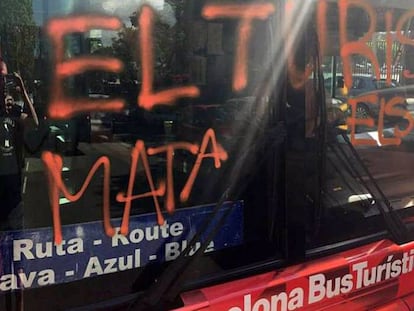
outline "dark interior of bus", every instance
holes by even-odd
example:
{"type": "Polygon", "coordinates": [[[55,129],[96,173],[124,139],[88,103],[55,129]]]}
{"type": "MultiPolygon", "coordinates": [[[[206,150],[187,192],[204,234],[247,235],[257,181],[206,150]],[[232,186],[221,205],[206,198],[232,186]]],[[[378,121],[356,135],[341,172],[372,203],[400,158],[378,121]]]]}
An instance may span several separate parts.
{"type": "MultiPolygon", "coordinates": [[[[160,105],[149,111],[137,105],[144,70],[140,64],[139,21],[140,11],[122,12],[123,28],[116,33],[103,32],[107,40],[78,33],[68,35],[65,40],[65,57],[69,59],[84,56],[123,57],[125,70],[118,76],[93,70],[65,79],[63,86],[66,95],[78,98],[123,98],[126,104],[123,112],[87,112],[60,121],[49,117],[47,106],[51,98],[49,86],[53,84],[53,46],[42,25],[38,30],[38,56],[31,76],[34,102],[42,123],[49,130],[39,149],[26,157],[31,164],[27,174],[30,186],[24,195],[24,230],[54,227],[47,188],[51,179],[44,171],[42,152],[49,151],[61,156],[66,171],[62,175],[71,192],[75,192],[82,187],[88,172],[99,157],[106,156],[111,160],[110,213],[112,218],[122,218],[126,204],[118,198],[130,187],[131,151],[137,141],[144,142],[153,179],[157,188],[172,176],[170,194],[174,199],[176,211],[207,205],[213,206],[195,236],[206,236],[194,256],[189,254],[199,240],[194,238],[174,261],[149,263],[141,268],[23,291],[24,303],[40,309],[67,310],[159,310],[182,306],[179,293],[241,278],[318,258],[384,238],[400,243],[411,240],[414,196],[411,184],[413,137],[398,134],[407,130],[408,118],[387,118],[387,111],[361,111],[370,103],[355,103],[355,112],[344,93],[359,95],[356,84],[347,89],[338,33],[341,28],[338,3],[327,0],[326,34],[317,22],[318,0],[305,5],[295,4],[289,14],[277,9],[290,1],[275,1],[276,11],[266,19],[253,21],[248,46],[247,85],[240,91],[233,86],[240,20],[220,16],[209,21],[203,11],[210,1],[165,1],[168,10],[156,10],[154,26],[154,91],[196,84],[200,95],[194,98],[181,98],[173,105],[160,105]],[[157,152],[157,147],[180,142],[200,145],[209,129],[213,129],[215,137],[228,156],[217,165],[214,156],[203,158],[187,200],[180,199],[198,160],[188,147],[174,149],[170,164],[165,150],[157,152]],[[218,215],[225,202],[242,202],[242,243],[203,254],[210,242],[230,217],[231,211],[218,215]],[[359,111],[367,113],[366,118],[375,120],[373,126],[353,126],[348,122],[359,111]],[[369,144],[354,144],[357,139],[365,139],[369,144]],[[322,40],[328,40],[324,50],[320,47],[322,40]],[[393,139],[400,139],[398,144],[388,143],[393,139]]],[[[67,199],[60,211],[62,225],[73,225],[102,220],[102,173],[97,173],[83,196],[75,202],[67,199]]],[[[349,40],[363,38],[372,22],[363,7],[352,7],[345,26],[349,40]]],[[[400,44],[395,40],[391,54],[393,64],[414,72],[414,47],[400,44]]],[[[109,12],[103,7],[96,8],[91,2],[71,1],[73,7],[55,11],[57,16],[109,12]]],[[[351,77],[372,80],[374,64],[367,65],[367,57],[353,55],[354,70],[351,77]]],[[[139,162],[132,188],[133,193],[152,192],[144,162],[139,162]]],[[[131,200],[131,216],[154,213],[154,196],[131,200]]],[[[369,42],[370,48],[385,55],[387,49],[379,44],[385,42],[386,25],[379,17],[375,30],[377,42],[369,42]]],[[[402,91],[407,98],[411,96],[413,79],[405,77],[392,82],[391,94],[402,91]]],[[[12,68],[13,56],[3,46],[4,36],[0,28],[2,52],[12,68]]],[[[407,8],[393,9],[396,24],[407,8]]],[[[170,203],[165,195],[157,199],[162,209],[170,203]]],[[[414,30],[414,22],[411,18],[405,26],[407,33],[414,30]]],[[[388,100],[389,89],[375,91],[388,100]]],[[[385,75],[375,79],[374,83],[387,83],[385,75]]],[[[379,15],[386,8],[374,8],[379,15]]]]}

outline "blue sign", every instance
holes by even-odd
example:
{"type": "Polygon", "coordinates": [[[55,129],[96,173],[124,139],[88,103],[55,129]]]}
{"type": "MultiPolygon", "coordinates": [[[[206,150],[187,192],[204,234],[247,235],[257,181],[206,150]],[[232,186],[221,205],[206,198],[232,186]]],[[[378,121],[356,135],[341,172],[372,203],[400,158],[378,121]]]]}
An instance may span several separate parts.
{"type": "MultiPolygon", "coordinates": [[[[149,214],[134,216],[130,218],[129,232],[126,236],[119,234],[121,219],[112,220],[112,224],[118,228],[115,236],[109,237],[104,234],[102,221],[62,226],[63,241],[60,246],[53,243],[53,232],[51,228],[44,228],[35,230],[6,232],[0,235],[0,291],[8,291],[21,288],[32,288],[74,281],[85,278],[139,268],[150,262],[163,262],[175,260],[185,248],[202,225],[212,214],[215,205],[206,205],[189,208],[179,209],[171,216],[166,214],[166,222],[162,227],[157,224],[155,214],[149,214]]],[[[240,245],[243,239],[243,201],[225,203],[214,217],[212,223],[207,232],[217,224],[223,214],[229,212],[224,224],[204,252],[211,252],[228,247],[240,245]]],[[[190,252],[190,256],[201,246],[200,240],[190,252]]],[[[201,241],[206,237],[202,236],[201,241]]]]}

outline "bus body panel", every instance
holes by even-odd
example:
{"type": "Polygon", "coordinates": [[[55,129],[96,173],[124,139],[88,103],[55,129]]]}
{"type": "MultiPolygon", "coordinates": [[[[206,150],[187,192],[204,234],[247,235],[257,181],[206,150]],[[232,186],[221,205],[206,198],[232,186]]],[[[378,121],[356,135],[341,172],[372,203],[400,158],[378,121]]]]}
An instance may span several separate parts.
{"type": "Polygon", "coordinates": [[[302,308],[309,310],[364,310],[368,309],[381,310],[407,310],[406,304],[414,309],[414,296],[412,286],[414,279],[414,241],[400,246],[388,240],[383,240],[323,258],[255,276],[181,294],[185,307],[178,309],[183,311],[196,310],[250,311],[255,310],[294,310],[302,308]]]}

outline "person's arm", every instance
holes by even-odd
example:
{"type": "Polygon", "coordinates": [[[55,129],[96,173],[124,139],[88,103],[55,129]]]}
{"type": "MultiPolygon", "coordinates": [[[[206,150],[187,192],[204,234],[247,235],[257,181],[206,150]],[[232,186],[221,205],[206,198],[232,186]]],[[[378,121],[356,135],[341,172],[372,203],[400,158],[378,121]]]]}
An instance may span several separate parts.
{"type": "Polygon", "coordinates": [[[3,76],[4,75],[8,74],[8,71],[6,63],[3,61],[1,61],[0,64],[0,72],[3,76]]]}
{"type": "MultiPolygon", "coordinates": [[[[24,103],[29,107],[31,115],[36,126],[40,125],[39,124],[38,118],[32,102],[29,96],[28,95],[22,79],[20,75],[16,73],[14,73],[15,76],[17,80],[18,86],[20,87],[20,91],[22,95],[24,103]]],[[[29,116],[25,113],[23,113],[22,112],[21,117],[23,120],[27,118],[29,116]]]]}

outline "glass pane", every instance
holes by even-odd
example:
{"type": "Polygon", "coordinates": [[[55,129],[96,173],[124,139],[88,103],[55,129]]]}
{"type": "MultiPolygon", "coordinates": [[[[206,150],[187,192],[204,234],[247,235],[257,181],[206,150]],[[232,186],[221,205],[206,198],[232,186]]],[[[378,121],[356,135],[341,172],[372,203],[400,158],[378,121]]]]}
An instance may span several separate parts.
{"type": "MultiPolygon", "coordinates": [[[[2,60],[2,107],[0,133],[0,179],[1,225],[3,277],[17,282],[0,283],[0,292],[14,292],[18,303],[24,301],[24,310],[59,309],[90,304],[146,289],[158,278],[168,263],[176,259],[207,220],[213,220],[208,229],[218,226],[217,233],[201,258],[191,270],[187,280],[197,280],[260,261],[281,258],[281,248],[275,232],[282,229],[272,217],[280,207],[271,204],[273,195],[278,191],[270,181],[281,178],[271,157],[282,141],[271,141],[268,134],[275,125],[275,118],[270,114],[280,102],[278,88],[267,79],[272,75],[271,62],[278,36],[275,19],[275,3],[255,1],[230,7],[204,1],[150,1],[147,6],[135,1],[62,1],[35,0],[31,1],[1,1],[0,40],[2,60]],[[254,13],[247,21],[248,40],[244,35],[246,25],[243,12],[254,13]]],[[[189,255],[207,239],[207,233],[203,231],[189,255]]]]}
{"type": "Polygon", "coordinates": [[[325,19],[326,31],[319,34],[324,45],[323,56],[323,73],[325,80],[327,119],[326,139],[321,156],[324,160],[319,167],[324,171],[320,175],[322,187],[319,193],[322,203],[314,219],[316,225],[313,229],[318,237],[312,239],[318,244],[336,242],[377,232],[383,228],[381,210],[385,210],[386,218],[392,217],[388,210],[396,210],[402,215],[411,214],[413,192],[410,186],[412,177],[411,163],[412,151],[411,145],[413,125],[412,104],[412,86],[414,81],[409,73],[413,71],[411,36],[413,24],[407,13],[410,8],[402,3],[385,4],[381,5],[373,1],[360,1],[348,6],[333,2],[329,3],[327,10],[329,18],[325,19]],[[344,81],[332,89],[332,79],[344,81]]]}

